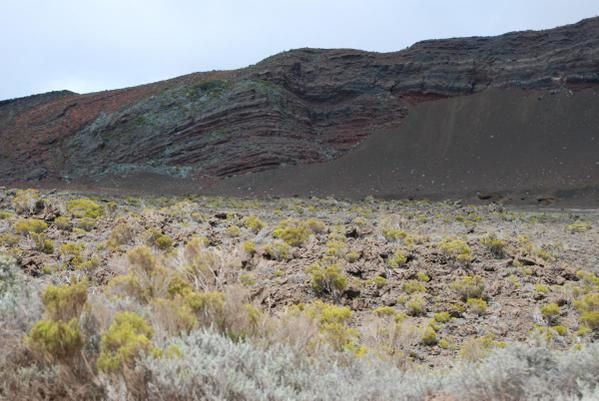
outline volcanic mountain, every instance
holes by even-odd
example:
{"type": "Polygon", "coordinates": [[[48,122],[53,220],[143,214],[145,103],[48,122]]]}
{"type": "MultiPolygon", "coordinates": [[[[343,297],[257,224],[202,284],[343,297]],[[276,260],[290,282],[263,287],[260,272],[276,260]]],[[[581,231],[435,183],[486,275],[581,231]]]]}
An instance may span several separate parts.
{"type": "Polygon", "coordinates": [[[85,185],[95,187],[244,195],[334,195],[354,197],[464,196],[472,193],[484,198],[497,194],[562,197],[599,193],[599,18],[593,18],[550,30],[514,32],[494,37],[474,37],[423,41],[399,52],[377,53],[346,49],[299,49],[278,54],[244,69],[193,74],[144,86],[87,94],[60,91],[0,102],[0,183],[29,185],[85,185]]]}

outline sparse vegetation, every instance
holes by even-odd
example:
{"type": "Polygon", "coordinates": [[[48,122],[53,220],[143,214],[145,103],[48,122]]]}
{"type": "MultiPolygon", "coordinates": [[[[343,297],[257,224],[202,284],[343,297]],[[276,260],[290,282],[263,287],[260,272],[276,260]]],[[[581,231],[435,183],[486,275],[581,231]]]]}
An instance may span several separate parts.
{"type": "MultiPolygon", "coordinates": [[[[69,384],[79,399],[99,399],[118,388],[118,397],[161,397],[186,400],[187,390],[210,394],[214,381],[197,386],[197,380],[215,380],[227,372],[239,372],[239,363],[255,360],[268,365],[253,365],[244,378],[267,371],[273,358],[279,358],[285,369],[275,369],[277,380],[300,369],[306,375],[336,369],[362,383],[376,371],[402,381],[411,375],[437,383],[423,394],[474,400],[489,397],[478,390],[488,375],[471,377],[494,360],[492,374],[506,363],[528,369],[537,361],[514,358],[534,352],[517,342],[525,338],[545,344],[531,355],[561,365],[574,355],[579,361],[590,360],[599,323],[599,280],[592,265],[595,216],[584,217],[592,227],[581,237],[563,228],[572,222],[571,216],[551,217],[525,212],[500,213],[484,207],[458,207],[448,203],[377,201],[372,199],[354,203],[317,199],[256,200],[225,198],[139,198],[96,201],[82,197],[73,204],[68,195],[39,193],[17,210],[12,200],[4,203],[0,223],[0,254],[0,277],[0,400],[8,393],[37,401],[42,387],[45,399],[63,400],[69,384]],[[457,366],[447,375],[435,369],[429,378],[422,366],[457,366]],[[477,396],[465,397],[464,385],[441,386],[457,377],[469,383],[468,391],[477,396]],[[481,232],[514,233],[510,240],[481,232]],[[208,366],[219,366],[220,374],[207,375],[208,366]],[[86,218],[90,222],[85,231],[78,228],[86,218]],[[354,376],[359,366],[367,376],[354,376]]],[[[392,386],[388,381],[372,393],[351,383],[354,393],[344,395],[343,399],[400,399],[404,391],[418,392],[424,387],[400,387],[385,398],[381,394],[392,386]]],[[[337,399],[321,388],[303,399],[337,399]]],[[[310,386],[303,382],[287,398],[300,399],[310,386]]],[[[270,384],[258,383],[252,396],[264,397],[270,384]]],[[[585,376],[570,374],[569,387],[585,376]]],[[[501,380],[514,380],[513,371],[508,369],[501,380]]],[[[248,394],[245,386],[234,394],[248,394]]],[[[219,390],[218,398],[231,395],[219,390]]],[[[276,391],[290,391],[285,385],[276,391]]]]}

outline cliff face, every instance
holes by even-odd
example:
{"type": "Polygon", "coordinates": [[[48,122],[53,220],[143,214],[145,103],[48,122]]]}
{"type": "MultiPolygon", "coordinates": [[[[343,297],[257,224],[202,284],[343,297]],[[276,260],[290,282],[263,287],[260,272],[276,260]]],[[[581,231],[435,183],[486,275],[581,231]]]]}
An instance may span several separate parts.
{"type": "Polygon", "coordinates": [[[281,166],[329,162],[348,154],[367,137],[379,132],[393,132],[401,136],[402,122],[416,104],[478,93],[490,89],[520,89],[528,91],[567,92],[592,88],[599,84],[599,17],[551,30],[518,32],[498,36],[424,41],[395,53],[374,53],[352,50],[301,49],[278,54],[250,67],[235,71],[199,73],[144,86],[84,95],[62,92],[0,102],[0,177],[5,181],[50,179],[89,180],[143,173],[153,173],[172,177],[217,179],[233,175],[275,169],[281,166]]]}

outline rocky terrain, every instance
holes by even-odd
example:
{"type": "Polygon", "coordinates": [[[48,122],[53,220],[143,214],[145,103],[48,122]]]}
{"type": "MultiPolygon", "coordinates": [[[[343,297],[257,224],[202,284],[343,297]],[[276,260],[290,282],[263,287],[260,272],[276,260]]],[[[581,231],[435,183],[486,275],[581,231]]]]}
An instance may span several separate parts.
{"type": "Polygon", "coordinates": [[[224,399],[252,400],[273,393],[270,399],[483,400],[555,399],[556,393],[578,399],[586,391],[597,394],[599,315],[599,255],[597,251],[599,216],[596,210],[564,210],[465,205],[459,202],[383,201],[370,198],[355,203],[328,198],[263,200],[214,197],[98,196],[69,192],[0,189],[0,399],[131,400],[170,398],[189,400],[210,394],[232,394],[224,399]],[[302,381],[303,375],[324,375],[336,383],[333,387],[314,380],[302,381]],[[356,389],[342,397],[338,380],[348,381],[356,389]],[[377,382],[383,370],[389,378],[377,382]]]}
{"type": "Polygon", "coordinates": [[[543,31],[516,32],[494,37],[479,37],[423,41],[394,53],[372,53],[355,50],[302,49],[281,53],[241,70],[199,73],[144,86],[82,95],[65,91],[0,102],[0,180],[16,184],[24,181],[60,185],[82,185],[221,194],[314,194],[360,197],[368,195],[399,197],[436,195],[497,194],[533,199],[583,196],[596,199],[599,176],[599,114],[596,90],[599,79],[599,18],[593,18],[571,25],[543,31]]]}

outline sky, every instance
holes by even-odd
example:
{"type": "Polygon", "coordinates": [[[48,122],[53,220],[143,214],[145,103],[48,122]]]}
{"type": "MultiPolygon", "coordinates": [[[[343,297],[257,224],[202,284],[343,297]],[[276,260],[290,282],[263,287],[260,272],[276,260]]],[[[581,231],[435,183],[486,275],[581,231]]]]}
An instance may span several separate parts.
{"type": "Polygon", "coordinates": [[[516,30],[551,28],[599,15],[599,0],[446,0],[211,0],[0,0],[0,54],[4,55],[0,67],[0,100],[63,89],[84,93],[130,86],[166,79],[193,72],[244,67],[281,51],[304,47],[335,48],[352,48],[383,52],[400,50],[420,40],[464,36],[494,35],[516,30]]]}

